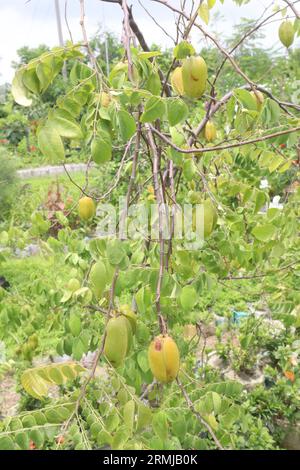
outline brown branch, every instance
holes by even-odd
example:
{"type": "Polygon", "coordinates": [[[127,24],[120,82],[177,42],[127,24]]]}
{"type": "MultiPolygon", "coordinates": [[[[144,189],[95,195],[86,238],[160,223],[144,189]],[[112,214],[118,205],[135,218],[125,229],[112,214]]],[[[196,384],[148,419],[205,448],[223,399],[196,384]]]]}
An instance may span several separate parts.
{"type": "Polygon", "coordinates": [[[155,301],[159,322],[160,330],[162,334],[166,334],[167,330],[166,324],[161,312],[161,291],[164,269],[164,250],[163,227],[163,215],[162,211],[163,203],[163,196],[162,189],[159,183],[160,162],[160,158],[157,150],[152,131],[151,132],[150,126],[147,126],[147,130],[148,140],[151,150],[153,157],[153,178],[154,190],[158,207],[159,234],[160,256],[160,265],[159,269],[157,285],[156,290],[156,297],[155,301]]]}
{"type": "Polygon", "coordinates": [[[65,19],[66,26],[68,30],[71,42],[73,43],[73,39],[71,30],[68,22],[67,13],[68,0],[65,0],[64,17],[64,21],[65,19]]]}
{"type": "Polygon", "coordinates": [[[131,30],[129,22],[129,11],[126,0],[121,0],[121,5],[123,12],[124,17],[123,24],[123,30],[124,34],[123,39],[124,47],[126,51],[127,58],[128,64],[128,76],[130,81],[133,81],[133,64],[131,55],[130,42],[131,34],[131,30]]]}
{"type": "MultiPolygon", "coordinates": [[[[198,23],[194,22],[193,24],[201,31],[203,35],[211,40],[220,51],[231,63],[233,67],[240,76],[248,83],[255,94],[257,94],[256,89],[256,84],[243,72],[235,61],[231,56],[221,45],[215,37],[206,30],[198,23]]],[[[166,0],[151,0],[164,5],[168,8],[175,12],[184,16],[187,20],[191,20],[190,16],[186,13],[169,4],[166,0]]]]}
{"type": "Polygon", "coordinates": [[[199,412],[197,412],[192,401],[186,391],[183,385],[179,379],[178,376],[176,380],[176,381],[185,399],[187,404],[191,411],[196,417],[201,424],[205,427],[211,436],[219,450],[224,450],[224,449],[211,427],[202,417],[199,412]]]}
{"type": "Polygon", "coordinates": [[[293,266],[300,263],[298,260],[293,262],[285,266],[281,267],[277,269],[271,270],[269,272],[265,273],[258,274],[246,276],[228,276],[220,279],[223,280],[243,280],[248,279],[261,278],[269,276],[274,274],[275,273],[288,269],[293,266]]]}
{"type": "Polygon", "coordinates": [[[300,19],[300,15],[295,6],[292,2],[288,0],[284,0],[285,3],[290,7],[297,18],[298,19],[300,19]]]}
{"type": "Polygon", "coordinates": [[[196,148],[183,149],[177,146],[171,141],[163,134],[152,126],[150,125],[151,130],[159,136],[161,140],[162,140],[167,144],[179,152],[185,154],[199,154],[207,152],[212,152],[221,150],[225,150],[230,148],[234,148],[254,143],[266,141],[266,140],[277,137],[283,135],[300,131],[300,126],[294,128],[288,129],[270,134],[265,136],[257,137],[257,138],[230,144],[212,147],[204,147],[200,149],[196,148]]]}
{"type": "MultiPolygon", "coordinates": [[[[216,112],[233,96],[234,92],[232,89],[231,91],[227,93],[218,101],[213,104],[212,103],[213,100],[210,101],[208,111],[204,117],[193,131],[193,135],[188,140],[189,145],[192,145],[195,140],[194,136],[198,136],[205,126],[209,119],[211,119],[216,112]]],[[[289,112],[286,108],[290,107],[299,111],[300,111],[300,106],[294,103],[286,102],[281,101],[276,97],[268,90],[264,87],[260,85],[257,85],[256,88],[278,104],[286,113],[293,117],[295,116],[289,112]]],[[[249,84],[239,88],[250,89],[249,84]]]]}

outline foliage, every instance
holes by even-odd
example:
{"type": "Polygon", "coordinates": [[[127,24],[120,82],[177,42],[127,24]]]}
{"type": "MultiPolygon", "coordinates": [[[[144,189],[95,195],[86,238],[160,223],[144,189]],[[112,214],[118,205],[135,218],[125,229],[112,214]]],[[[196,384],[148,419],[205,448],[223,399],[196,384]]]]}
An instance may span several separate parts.
{"type": "MultiPolygon", "coordinates": [[[[70,42],[50,50],[22,50],[22,65],[16,72],[10,92],[19,106],[40,111],[36,132],[38,147],[49,163],[62,163],[70,150],[78,147],[89,165],[85,174],[62,185],[29,182],[17,202],[11,217],[3,222],[0,237],[2,270],[11,287],[1,290],[0,338],[8,349],[8,360],[17,361],[16,379],[22,398],[19,414],[0,423],[0,448],[127,449],[279,449],[281,442],[278,423],[284,418],[293,426],[299,403],[299,292],[297,288],[299,277],[299,112],[292,86],[299,73],[296,49],[288,57],[276,56],[255,46],[259,28],[249,20],[242,24],[232,42],[227,42],[228,53],[205,28],[209,28],[215,2],[206,1],[193,16],[178,21],[176,47],[166,52],[147,46],[136,32],[139,47],[124,30],[125,49],[121,49],[112,35],[107,39],[114,52],[109,74],[103,64],[104,41],[102,36],[83,46],[70,42]],[[184,226],[183,237],[165,236],[163,224],[166,209],[171,215],[168,221],[175,224],[176,208],[187,203],[203,206],[203,236],[200,241],[194,234],[195,212],[189,212],[190,227],[184,226]],[[200,51],[187,40],[191,28],[203,33],[213,44],[200,51]],[[157,207],[153,221],[137,227],[137,201],[146,209],[157,207]],[[110,221],[106,213],[107,207],[114,207],[119,218],[117,236],[113,231],[103,232],[110,221]],[[47,100],[46,95],[60,78],[65,63],[68,79],[60,93],[47,100]],[[93,210],[83,217],[78,200],[92,203],[93,210]],[[176,67],[181,86],[174,86],[171,76],[176,67]],[[33,241],[36,255],[25,258],[33,241]],[[144,234],[147,226],[158,228],[157,232],[144,234]],[[132,230],[132,237],[123,236],[124,227],[132,230]],[[278,195],[281,205],[275,203],[273,197],[278,195]],[[123,207],[117,206],[123,195],[123,207]],[[273,72],[266,76],[269,65],[273,72]]],[[[299,34],[298,24],[294,22],[294,34],[299,34]]]]}
{"type": "Polygon", "coordinates": [[[16,173],[16,166],[13,160],[8,161],[7,152],[0,150],[0,165],[1,169],[0,184],[0,219],[7,217],[10,209],[14,202],[18,188],[18,181],[16,173]]]}

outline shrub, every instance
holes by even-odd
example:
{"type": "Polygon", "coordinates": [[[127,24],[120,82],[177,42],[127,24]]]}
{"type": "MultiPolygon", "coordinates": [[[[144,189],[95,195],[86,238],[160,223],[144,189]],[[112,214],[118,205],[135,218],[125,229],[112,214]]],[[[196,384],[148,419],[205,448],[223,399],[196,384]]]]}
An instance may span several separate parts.
{"type": "Polygon", "coordinates": [[[18,187],[18,180],[16,170],[16,166],[14,162],[8,155],[4,150],[0,150],[0,220],[6,218],[11,208],[15,198],[18,187]]]}

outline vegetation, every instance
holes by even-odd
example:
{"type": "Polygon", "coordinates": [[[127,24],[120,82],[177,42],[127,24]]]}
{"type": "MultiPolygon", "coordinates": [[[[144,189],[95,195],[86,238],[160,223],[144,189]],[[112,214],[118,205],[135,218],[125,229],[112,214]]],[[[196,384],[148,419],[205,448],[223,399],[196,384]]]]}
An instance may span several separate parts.
{"type": "MultiPolygon", "coordinates": [[[[177,38],[173,48],[167,51],[148,46],[134,18],[134,11],[123,2],[123,45],[108,35],[111,53],[109,67],[105,59],[105,35],[86,40],[84,1],[80,0],[83,43],[67,42],[64,47],[21,48],[12,85],[0,110],[4,151],[0,158],[0,387],[10,377],[17,392],[15,413],[6,412],[0,399],[0,449],[135,449],[139,450],[282,449],[299,447],[299,356],[300,352],[299,231],[300,104],[295,85],[300,78],[298,38],[300,34],[300,22],[295,3],[283,2],[274,10],[267,8],[259,20],[245,20],[229,40],[219,41],[212,32],[216,1],[192,2],[192,13],[173,7],[170,2],[158,1],[177,21],[177,38]],[[18,159],[20,167],[76,161],[87,163],[85,172],[17,181],[13,163],[18,159]],[[264,25],[278,21],[278,36],[284,48],[278,53],[258,47],[264,25]],[[205,37],[209,45],[201,49],[190,41],[191,30],[205,37]],[[62,80],[63,66],[67,71],[67,81],[62,80]]],[[[235,8],[242,8],[246,1],[239,0],[235,8]]]]}

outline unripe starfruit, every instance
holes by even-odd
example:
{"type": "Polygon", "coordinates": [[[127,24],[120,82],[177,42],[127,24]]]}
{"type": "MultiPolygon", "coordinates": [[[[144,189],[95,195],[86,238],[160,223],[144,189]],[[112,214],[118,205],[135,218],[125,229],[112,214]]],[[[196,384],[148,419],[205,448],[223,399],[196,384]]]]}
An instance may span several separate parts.
{"type": "Polygon", "coordinates": [[[95,204],[92,198],[85,196],[80,199],[78,205],[78,210],[79,216],[82,220],[86,221],[94,217],[96,210],[95,204]]]}
{"type": "Polygon", "coordinates": [[[182,96],[184,93],[183,83],[182,74],[182,67],[177,67],[173,72],[171,76],[171,84],[173,89],[178,95],[182,96]]]}
{"type": "Polygon", "coordinates": [[[279,28],[278,32],[279,38],[282,44],[287,48],[291,46],[294,40],[294,37],[295,33],[293,25],[291,21],[287,20],[282,22],[279,28]]]}
{"type": "Polygon", "coordinates": [[[217,212],[215,208],[210,199],[208,199],[203,202],[204,207],[204,238],[206,238],[210,236],[210,235],[213,231],[216,225],[218,217],[217,212]]]}
{"type": "Polygon", "coordinates": [[[80,281],[78,279],[74,278],[73,278],[71,279],[70,279],[67,285],[67,289],[71,291],[71,292],[75,292],[76,290],[80,289],[81,285],[80,281]]]}
{"type": "Polygon", "coordinates": [[[183,87],[185,95],[191,98],[198,98],[202,96],[204,92],[206,87],[207,75],[207,68],[206,63],[201,56],[192,56],[184,60],[182,67],[182,73],[183,87]]]}
{"type": "Polygon", "coordinates": [[[98,260],[92,267],[90,273],[89,280],[90,278],[91,287],[93,291],[95,296],[99,299],[100,299],[103,293],[105,288],[109,281],[109,275],[108,275],[106,267],[102,260],[98,260]]]}
{"type": "Polygon", "coordinates": [[[204,134],[207,141],[208,142],[212,142],[216,137],[216,129],[214,124],[212,121],[208,121],[205,126],[204,134]]]}
{"type": "Polygon", "coordinates": [[[118,315],[120,316],[113,317],[108,321],[106,329],[106,335],[104,349],[104,353],[109,362],[115,367],[119,367],[123,363],[127,353],[128,353],[132,343],[132,332],[130,324],[126,317],[122,315],[118,315]]]}
{"type": "Polygon", "coordinates": [[[133,335],[136,331],[137,316],[134,312],[130,307],[129,305],[125,304],[123,305],[121,305],[119,309],[121,314],[125,316],[129,322],[131,326],[133,335]]]}
{"type": "Polygon", "coordinates": [[[180,363],[180,357],[178,348],[174,340],[170,336],[166,335],[159,335],[152,341],[149,347],[148,352],[148,358],[150,367],[153,375],[157,381],[164,383],[168,383],[174,380],[177,376],[179,371],[180,363]]]}

